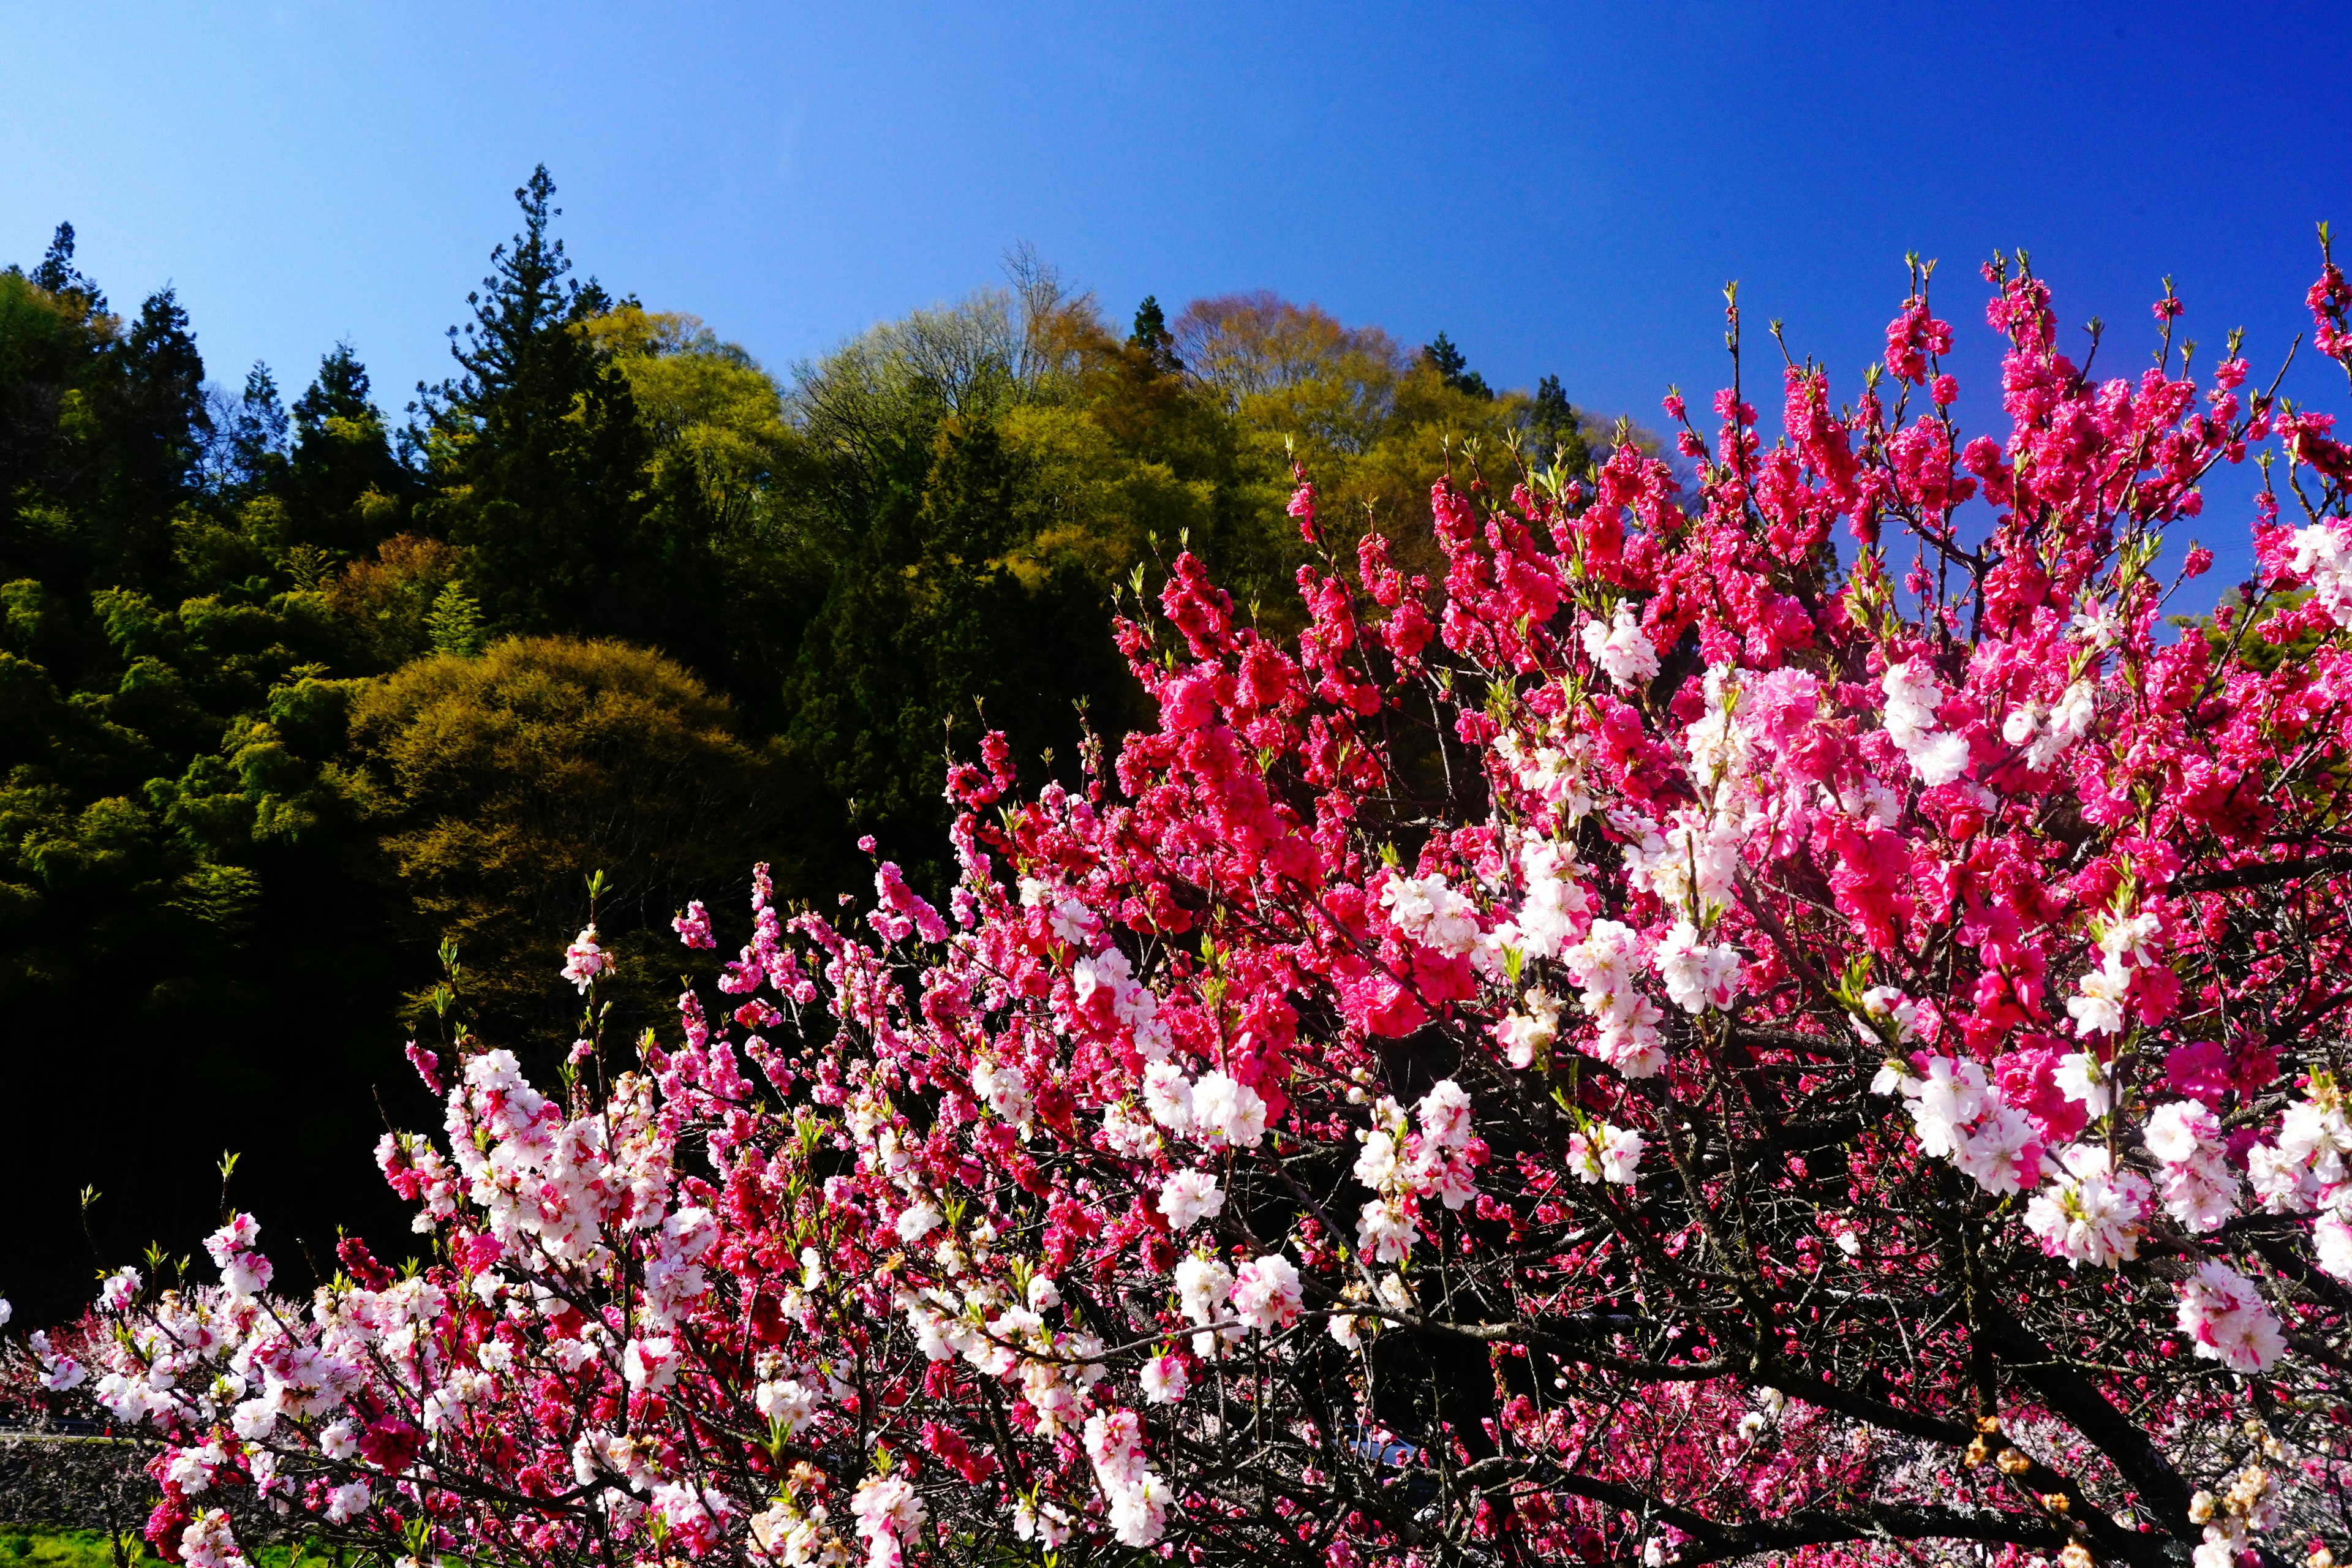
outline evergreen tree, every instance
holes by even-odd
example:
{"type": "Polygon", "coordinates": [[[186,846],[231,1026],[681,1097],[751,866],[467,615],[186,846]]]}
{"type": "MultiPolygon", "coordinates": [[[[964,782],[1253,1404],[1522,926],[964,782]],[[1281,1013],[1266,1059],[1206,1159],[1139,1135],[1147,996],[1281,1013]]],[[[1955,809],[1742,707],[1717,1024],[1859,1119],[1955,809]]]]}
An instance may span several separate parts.
{"type": "Polygon", "coordinates": [[[176,507],[194,494],[214,426],[204,385],[204,366],[184,310],[169,286],[148,297],[128,335],[111,346],[98,413],[107,459],[100,501],[92,522],[94,586],[148,586],[164,584],[173,570],[170,522],[176,507]]]}
{"type": "Polygon", "coordinates": [[[1452,342],[1444,332],[1440,331],[1433,342],[1424,346],[1422,352],[1424,358],[1448,387],[1483,400],[1491,400],[1494,395],[1482,374],[1466,369],[1466,356],[1452,342]]]}
{"type": "Polygon", "coordinates": [[[289,420],[275,381],[266,363],[257,361],[248,373],[240,399],[226,410],[226,417],[216,442],[216,486],[232,495],[240,496],[275,488],[285,468],[289,420]]]}
{"type": "Polygon", "coordinates": [[[481,654],[487,641],[478,604],[455,579],[445,585],[435,599],[426,623],[433,650],[436,654],[472,657],[481,654]]]}
{"type": "Polygon", "coordinates": [[[100,487],[104,442],[92,416],[102,412],[120,322],[92,310],[95,287],[72,270],[70,226],[63,226],[47,258],[29,273],[15,265],[0,270],[0,582],[31,577],[78,596],[84,591],[90,569],[90,542],[79,516],[94,503],[100,487]],[[45,288],[43,279],[61,285],[62,292],[45,288]]]}
{"type": "Polygon", "coordinates": [[[565,282],[572,265],[550,230],[554,186],[542,164],[516,195],[525,221],[522,232],[493,252],[491,274],[469,299],[475,320],[449,335],[460,374],[423,392],[428,428],[424,437],[437,492],[430,518],[474,556],[469,576],[492,623],[509,631],[579,631],[656,641],[677,595],[667,590],[668,565],[645,537],[644,471],[650,454],[626,378],[580,326],[612,302],[601,289],[565,282]]]}
{"type": "Polygon", "coordinates": [[[1530,458],[1537,465],[1555,464],[1570,474],[1580,473],[1593,458],[1582,428],[1582,417],[1566,398],[1557,375],[1542,376],[1528,413],[1526,427],[1531,447],[1530,458]]]}
{"type": "Polygon", "coordinates": [[[76,247],[75,232],[70,222],[60,222],[43,260],[29,276],[34,284],[53,295],[78,294],[83,298],[88,313],[101,314],[107,310],[104,296],[93,282],[79,271],[73,261],[76,247]]]}
{"type": "Polygon", "coordinates": [[[293,406],[294,438],[288,496],[294,539],[356,555],[394,532],[414,485],[414,477],[394,454],[382,414],[372,402],[369,375],[347,342],[322,358],[318,377],[293,406]]]}
{"type": "Polygon", "coordinates": [[[1166,322],[1162,310],[1154,295],[1147,295],[1137,310],[1129,346],[1143,353],[1156,370],[1164,374],[1181,372],[1184,367],[1175,350],[1175,340],[1166,322]]]}
{"type": "Polygon", "coordinates": [[[307,444],[323,438],[333,420],[382,423],[382,416],[371,401],[371,382],[364,365],[358,360],[350,342],[344,342],[322,358],[318,377],[294,405],[293,414],[301,441],[307,444]]]}

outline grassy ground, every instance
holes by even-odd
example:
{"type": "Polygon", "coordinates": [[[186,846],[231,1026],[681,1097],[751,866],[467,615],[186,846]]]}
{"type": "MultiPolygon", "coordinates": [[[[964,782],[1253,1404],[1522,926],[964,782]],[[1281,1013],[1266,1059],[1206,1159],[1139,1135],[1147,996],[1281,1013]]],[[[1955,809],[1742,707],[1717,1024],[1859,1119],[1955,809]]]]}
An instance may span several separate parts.
{"type": "MultiPolygon", "coordinates": [[[[0,1568],[113,1568],[114,1560],[103,1532],[0,1526],[0,1568]]],[[[248,1553],[258,1568],[334,1568],[335,1558],[299,1545],[276,1545],[248,1553]]],[[[134,1537],[131,1542],[133,1563],[156,1564],[161,1563],[143,1540],[134,1537]]]]}
{"type": "MultiPolygon", "coordinates": [[[[0,1568],[112,1568],[113,1559],[103,1533],[96,1531],[62,1531],[0,1527],[0,1568]]],[[[139,1562],[153,1563],[158,1561],[142,1540],[136,1543],[139,1562]]]]}

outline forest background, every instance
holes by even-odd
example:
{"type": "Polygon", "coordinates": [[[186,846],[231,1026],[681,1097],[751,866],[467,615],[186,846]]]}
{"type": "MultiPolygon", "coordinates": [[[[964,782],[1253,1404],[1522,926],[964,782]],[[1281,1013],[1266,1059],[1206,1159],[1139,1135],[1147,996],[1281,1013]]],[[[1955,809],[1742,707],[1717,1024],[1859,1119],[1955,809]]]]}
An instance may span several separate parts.
{"type": "Polygon", "coordinates": [[[1529,392],[1492,388],[1443,333],[1419,348],[1266,292],[1198,300],[1172,315],[1150,298],[1121,322],[1025,247],[1008,255],[1003,282],[884,324],[779,377],[704,323],[573,272],[543,167],[517,195],[520,222],[452,331],[450,374],[392,414],[351,344],[331,346],[298,395],[262,363],[216,380],[171,288],[120,307],[77,264],[69,224],[39,259],[0,270],[0,1068],[21,1110],[0,1151],[23,1241],[8,1293],[38,1321],[77,1308],[97,1260],[210,1227],[225,1202],[266,1212],[316,1260],[349,1226],[393,1258],[411,1250],[404,1216],[367,1161],[379,1131],[433,1120],[401,1047],[454,1005],[545,1075],[580,1031],[577,997],[555,973],[598,873],[597,925],[619,961],[615,1030],[653,1023],[691,964],[667,923],[689,898],[732,905],[765,860],[784,900],[827,900],[871,876],[861,837],[929,883],[944,869],[943,757],[1002,727],[1031,782],[1072,773],[1084,723],[1117,739],[1140,700],[1108,632],[1115,603],[1156,589],[1160,563],[1190,547],[1271,626],[1291,613],[1299,535],[1283,511],[1296,462],[1314,471],[1329,516],[1360,516],[1414,558],[1428,552],[1427,483],[1465,453],[1499,476],[1528,461],[1583,470],[1601,433],[1548,376],[1529,392]]]}

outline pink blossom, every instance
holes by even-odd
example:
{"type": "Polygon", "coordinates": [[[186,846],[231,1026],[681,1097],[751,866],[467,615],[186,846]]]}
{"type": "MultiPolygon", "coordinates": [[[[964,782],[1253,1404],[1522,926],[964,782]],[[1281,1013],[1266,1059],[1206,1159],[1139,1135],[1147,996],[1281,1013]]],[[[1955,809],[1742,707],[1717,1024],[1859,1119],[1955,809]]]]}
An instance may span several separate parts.
{"type": "Polygon", "coordinates": [[[610,959],[597,942],[596,928],[593,924],[583,929],[566,951],[562,975],[584,994],[596,977],[609,968],[610,959]]]}
{"type": "Polygon", "coordinates": [[[2189,1338],[2197,1354],[2220,1361],[2235,1372],[2250,1373],[2265,1370],[2278,1360],[2286,1349],[2277,1319],[2250,1280],[2217,1259],[2200,1264],[2195,1275],[2181,1286],[2178,1327],[2189,1338]]]}

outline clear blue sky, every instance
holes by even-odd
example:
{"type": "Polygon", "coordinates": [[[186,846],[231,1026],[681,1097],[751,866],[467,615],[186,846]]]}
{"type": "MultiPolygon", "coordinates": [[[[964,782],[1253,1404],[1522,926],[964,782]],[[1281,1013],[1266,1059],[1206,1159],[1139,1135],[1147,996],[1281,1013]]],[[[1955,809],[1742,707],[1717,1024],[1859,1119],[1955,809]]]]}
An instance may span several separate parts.
{"type": "MultiPolygon", "coordinates": [[[[1499,384],[1558,374],[1579,404],[1654,420],[1664,384],[1715,385],[1721,281],[1853,384],[1900,295],[1906,250],[1944,258],[1940,297],[1962,331],[1963,372],[1988,364],[1976,263],[1997,246],[2028,246],[2070,323],[2098,313],[2116,325],[2101,368],[2145,364],[2149,300],[2168,271],[2190,303],[2186,327],[2209,345],[2242,322],[2260,366],[2300,330],[2318,217],[2352,228],[2352,95],[2341,83],[2352,15],[2344,5],[472,5],[286,4],[29,6],[11,16],[0,72],[0,259],[36,260],[59,217],[77,224],[83,266],[123,304],[169,279],[180,289],[215,378],[233,384],[260,357],[295,391],[338,337],[352,340],[391,407],[446,364],[441,336],[513,219],[510,191],[543,158],[559,182],[562,232],[583,269],[656,307],[690,310],[780,370],[877,321],[992,280],[1003,247],[1028,238],[1125,320],[1136,302],[1266,286],[1419,342],[1443,328],[1499,384]]],[[[1980,373],[1962,413],[1993,413],[1980,373]]]]}

